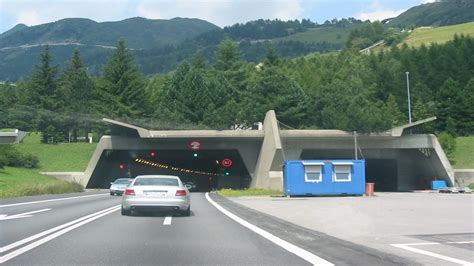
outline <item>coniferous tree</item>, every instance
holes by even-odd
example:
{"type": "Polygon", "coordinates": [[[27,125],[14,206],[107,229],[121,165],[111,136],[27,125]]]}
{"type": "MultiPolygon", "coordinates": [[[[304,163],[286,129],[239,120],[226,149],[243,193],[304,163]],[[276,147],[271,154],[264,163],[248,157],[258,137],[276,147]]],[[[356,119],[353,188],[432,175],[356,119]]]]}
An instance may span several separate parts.
{"type": "Polygon", "coordinates": [[[36,117],[33,121],[36,123],[36,127],[38,131],[42,132],[42,143],[54,142],[62,142],[67,134],[67,129],[65,125],[65,116],[63,115],[65,103],[64,104],[65,94],[60,90],[58,75],[59,70],[58,66],[53,65],[52,57],[48,46],[46,46],[40,57],[40,63],[36,67],[28,83],[27,97],[27,105],[36,109],[36,117]]]}
{"type": "Polygon", "coordinates": [[[115,116],[133,118],[140,114],[144,114],[148,109],[146,98],[144,78],[138,68],[129,50],[127,49],[124,41],[120,39],[115,50],[104,67],[104,72],[103,77],[100,83],[100,87],[103,91],[102,96],[107,102],[108,108],[115,116]]]}
{"type": "Polygon", "coordinates": [[[386,107],[386,112],[388,116],[386,119],[390,121],[391,125],[391,127],[395,127],[404,124],[405,120],[403,115],[400,110],[396,101],[396,98],[391,94],[390,94],[387,100],[386,107]]]}
{"type": "Polygon", "coordinates": [[[72,133],[73,140],[76,141],[78,134],[78,130],[82,128],[86,138],[87,136],[88,128],[90,128],[90,124],[88,116],[93,112],[91,102],[94,91],[94,84],[87,72],[86,67],[82,61],[79,50],[76,49],[72,57],[69,65],[63,75],[61,89],[65,95],[66,111],[68,114],[69,126],[72,133]]]}

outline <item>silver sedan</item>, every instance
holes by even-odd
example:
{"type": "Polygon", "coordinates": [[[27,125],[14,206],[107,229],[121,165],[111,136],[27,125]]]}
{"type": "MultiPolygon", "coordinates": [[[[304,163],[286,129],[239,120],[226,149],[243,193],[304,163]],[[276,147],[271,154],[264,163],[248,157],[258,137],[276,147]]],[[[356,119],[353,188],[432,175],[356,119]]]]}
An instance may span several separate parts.
{"type": "Polygon", "coordinates": [[[122,215],[129,215],[139,211],[178,211],[186,216],[190,216],[190,195],[188,189],[183,184],[179,177],[168,175],[139,175],[134,180],[125,190],[122,197],[121,211],[122,215]]]}

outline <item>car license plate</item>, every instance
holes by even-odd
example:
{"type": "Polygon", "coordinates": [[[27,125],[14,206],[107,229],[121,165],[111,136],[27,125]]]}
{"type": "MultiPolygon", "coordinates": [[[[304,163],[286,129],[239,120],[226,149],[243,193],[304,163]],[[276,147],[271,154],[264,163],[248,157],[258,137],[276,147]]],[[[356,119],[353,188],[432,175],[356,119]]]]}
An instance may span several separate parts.
{"type": "Polygon", "coordinates": [[[164,191],[146,191],[143,193],[147,196],[158,197],[165,197],[167,193],[164,191]]]}

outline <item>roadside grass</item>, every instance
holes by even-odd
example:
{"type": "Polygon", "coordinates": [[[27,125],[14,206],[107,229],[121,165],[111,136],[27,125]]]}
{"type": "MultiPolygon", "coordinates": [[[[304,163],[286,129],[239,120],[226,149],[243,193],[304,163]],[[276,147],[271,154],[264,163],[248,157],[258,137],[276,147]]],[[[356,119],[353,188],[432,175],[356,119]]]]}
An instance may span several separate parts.
{"type": "Polygon", "coordinates": [[[456,140],[456,149],[454,153],[453,167],[456,169],[474,169],[474,136],[468,136],[466,137],[457,137],[456,140]]]}
{"type": "Polygon", "coordinates": [[[231,197],[250,196],[267,196],[274,195],[281,196],[282,192],[276,190],[260,189],[254,188],[250,188],[248,189],[238,190],[228,189],[224,189],[218,190],[217,194],[227,197],[231,197]]]}
{"type": "Polygon", "coordinates": [[[21,153],[36,155],[40,161],[39,168],[33,169],[6,167],[0,170],[0,198],[15,197],[31,195],[48,194],[55,194],[73,192],[79,192],[84,190],[80,184],[67,182],[51,177],[41,175],[40,172],[50,171],[84,171],[96,147],[96,144],[82,143],[46,144],[40,143],[41,135],[36,133],[31,133],[19,144],[14,145],[21,153]]]}
{"type": "Polygon", "coordinates": [[[468,186],[471,190],[474,190],[474,183],[473,183],[468,186]]]}
{"type": "Polygon", "coordinates": [[[428,46],[433,43],[441,44],[453,39],[455,34],[460,35],[462,34],[467,35],[474,37],[474,22],[466,23],[448,26],[439,27],[431,28],[423,27],[417,28],[403,41],[410,47],[419,47],[423,43],[428,46]]]}
{"type": "Polygon", "coordinates": [[[38,157],[40,163],[38,171],[84,171],[96,147],[96,143],[71,143],[49,144],[44,144],[40,143],[41,135],[37,133],[31,133],[24,139],[23,143],[16,146],[20,152],[32,154],[38,157]]]}
{"type": "Polygon", "coordinates": [[[57,178],[42,175],[35,169],[18,168],[10,167],[5,167],[4,169],[0,169],[0,198],[4,198],[24,196],[46,194],[57,194],[71,192],[80,192],[84,191],[83,187],[77,183],[72,183],[56,179],[57,178]]]}

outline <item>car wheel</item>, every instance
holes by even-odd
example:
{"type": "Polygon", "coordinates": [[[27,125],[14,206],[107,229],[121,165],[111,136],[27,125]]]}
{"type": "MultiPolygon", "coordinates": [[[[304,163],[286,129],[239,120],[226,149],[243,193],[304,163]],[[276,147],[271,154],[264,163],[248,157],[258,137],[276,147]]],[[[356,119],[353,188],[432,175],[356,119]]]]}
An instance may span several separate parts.
{"type": "Polygon", "coordinates": [[[185,216],[190,216],[190,205],[187,210],[183,211],[183,213],[181,213],[185,216]]]}
{"type": "Polygon", "coordinates": [[[121,209],[121,214],[125,216],[131,215],[130,214],[130,210],[127,210],[123,208],[123,205],[121,209]]]}
{"type": "Polygon", "coordinates": [[[114,193],[112,192],[109,193],[111,194],[109,195],[114,196],[114,193]]]}

